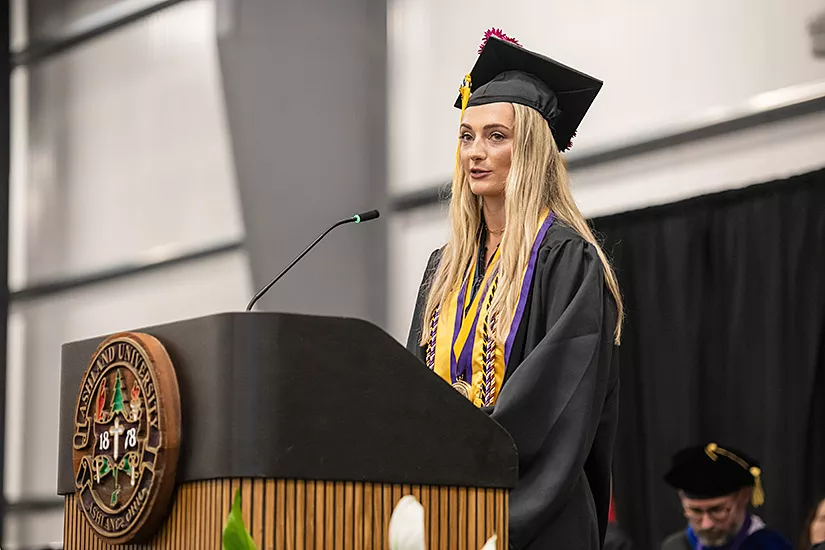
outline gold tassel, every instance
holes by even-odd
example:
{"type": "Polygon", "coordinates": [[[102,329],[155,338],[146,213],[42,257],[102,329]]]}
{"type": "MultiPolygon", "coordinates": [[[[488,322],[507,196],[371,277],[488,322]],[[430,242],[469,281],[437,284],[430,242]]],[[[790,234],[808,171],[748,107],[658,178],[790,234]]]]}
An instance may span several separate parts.
{"type": "Polygon", "coordinates": [[[755,482],[752,497],[752,503],[754,507],[758,507],[762,505],[765,500],[765,496],[761,481],[761,470],[756,467],[752,467],[748,470],[754,478],[755,482]]]}
{"type": "Polygon", "coordinates": [[[748,465],[743,459],[731,452],[720,447],[715,443],[710,443],[705,447],[705,452],[711,460],[716,461],[719,454],[727,457],[748,471],[754,477],[754,486],[751,501],[754,507],[758,507],[765,503],[765,495],[761,480],[761,470],[757,467],[748,465]]]}
{"type": "MultiPolygon", "coordinates": [[[[471,93],[471,75],[468,73],[464,78],[462,85],[459,90],[461,97],[461,108],[460,121],[463,121],[463,116],[469,101],[471,93]]],[[[461,139],[459,138],[456,154],[456,174],[458,173],[460,158],[461,139]]]]}

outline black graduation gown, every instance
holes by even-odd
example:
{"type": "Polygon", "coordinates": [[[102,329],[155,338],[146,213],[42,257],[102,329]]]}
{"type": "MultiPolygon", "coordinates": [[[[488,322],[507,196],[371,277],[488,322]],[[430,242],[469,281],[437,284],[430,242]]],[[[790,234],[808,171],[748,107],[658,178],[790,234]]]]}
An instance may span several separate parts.
{"type": "MultiPolygon", "coordinates": [[[[513,345],[510,361],[496,404],[486,412],[510,433],[519,451],[519,482],[510,495],[510,549],[535,549],[596,550],[603,545],[608,518],[611,466],[618,411],[618,372],[613,334],[616,322],[616,306],[604,282],[603,269],[595,248],[570,228],[557,221],[548,230],[540,247],[527,307],[513,345]]],[[[440,254],[437,250],[431,257],[420,288],[407,348],[424,361],[424,348],[419,345],[424,307],[430,284],[440,254]]]]}

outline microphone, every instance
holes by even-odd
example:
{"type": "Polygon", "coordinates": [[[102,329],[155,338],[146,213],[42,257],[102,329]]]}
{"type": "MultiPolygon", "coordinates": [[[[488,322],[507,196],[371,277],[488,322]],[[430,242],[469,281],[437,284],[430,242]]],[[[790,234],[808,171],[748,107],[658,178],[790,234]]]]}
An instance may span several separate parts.
{"type": "Polygon", "coordinates": [[[269,283],[259,290],[246,307],[246,311],[250,311],[257,301],[279,280],[299,261],[328,234],[336,228],[342,225],[353,223],[357,224],[370,221],[379,218],[380,214],[378,210],[370,210],[339,221],[335,223],[322,233],[269,283]]]}

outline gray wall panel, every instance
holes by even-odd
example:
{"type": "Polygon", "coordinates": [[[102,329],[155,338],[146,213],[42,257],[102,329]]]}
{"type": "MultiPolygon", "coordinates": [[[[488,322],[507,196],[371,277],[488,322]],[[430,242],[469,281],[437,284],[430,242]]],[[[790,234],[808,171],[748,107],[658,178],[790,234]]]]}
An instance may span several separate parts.
{"type": "MultiPolygon", "coordinates": [[[[386,145],[386,6],[382,0],[284,0],[245,0],[221,4],[218,39],[228,113],[254,281],[260,287],[329,224],[358,211],[383,207],[386,201],[385,167],[386,145]]],[[[261,301],[259,307],[266,309],[363,317],[383,325],[386,314],[386,219],[359,227],[347,226],[330,235],[261,301]]]]}

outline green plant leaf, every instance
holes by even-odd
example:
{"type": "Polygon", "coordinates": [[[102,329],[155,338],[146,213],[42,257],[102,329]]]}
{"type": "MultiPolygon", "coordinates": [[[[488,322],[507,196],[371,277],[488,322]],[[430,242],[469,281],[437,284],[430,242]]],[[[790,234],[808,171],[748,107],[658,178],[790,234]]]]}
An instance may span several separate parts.
{"type": "Polygon", "coordinates": [[[241,494],[239,489],[235,494],[231,511],[228,517],[223,531],[222,538],[223,550],[258,550],[252,538],[244,525],[241,507],[241,494]]]}

